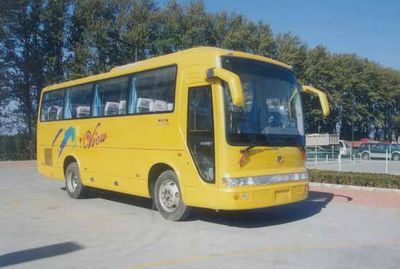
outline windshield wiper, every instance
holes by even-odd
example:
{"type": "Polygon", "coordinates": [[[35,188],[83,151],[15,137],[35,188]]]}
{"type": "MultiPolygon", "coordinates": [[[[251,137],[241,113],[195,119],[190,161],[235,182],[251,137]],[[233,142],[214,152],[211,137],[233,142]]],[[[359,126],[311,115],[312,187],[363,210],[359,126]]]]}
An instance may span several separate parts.
{"type": "Polygon", "coordinates": [[[248,152],[253,148],[259,146],[267,146],[267,137],[265,136],[261,138],[263,138],[261,142],[260,140],[262,139],[259,139],[260,137],[255,136],[250,142],[248,146],[244,149],[241,151],[244,151],[248,152]]]}
{"type": "Polygon", "coordinates": [[[248,152],[255,147],[260,146],[266,146],[266,144],[261,142],[256,142],[258,143],[252,143],[244,149],[240,150],[243,151],[244,151],[248,152]]]}
{"type": "Polygon", "coordinates": [[[241,167],[245,165],[248,161],[250,156],[250,150],[255,147],[260,146],[266,146],[266,143],[264,142],[255,142],[254,140],[250,143],[249,147],[248,145],[245,149],[240,150],[240,152],[242,155],[242,156],[239,161],[239,163],[241,167]]]}

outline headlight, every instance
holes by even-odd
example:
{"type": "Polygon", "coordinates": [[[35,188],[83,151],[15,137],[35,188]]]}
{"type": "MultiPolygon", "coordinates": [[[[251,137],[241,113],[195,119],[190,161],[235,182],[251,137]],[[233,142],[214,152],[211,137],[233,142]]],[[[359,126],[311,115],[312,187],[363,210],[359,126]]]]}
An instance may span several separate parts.
{"type": "Polygon", "coordinates": [[[229,178],[223,178],[223,184],[227,187],[247,186],[252,185],[263,185],[273,183],[291,181],[304,180],[308,180],[308,173],[306,172],[301,172],[299,173],[281,174],[261,176],[251,177],[229,178]]]}

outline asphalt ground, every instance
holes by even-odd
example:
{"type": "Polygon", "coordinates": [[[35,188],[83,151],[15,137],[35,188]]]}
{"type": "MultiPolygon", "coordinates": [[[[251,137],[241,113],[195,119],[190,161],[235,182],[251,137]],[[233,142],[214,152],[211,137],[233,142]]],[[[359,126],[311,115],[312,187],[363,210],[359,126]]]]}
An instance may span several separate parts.
{"type": "Polygon", "coordinates": [[[286,206],[241,212],[216,212],[197,208],[188,221],[178,223],[166,221],[156,211],[151,209],[151,202],[146,199],[97,190],[88,199],[74,200],[68,197],[63,187],[63,182],[49,180],[39,175],[32,162],[0,162],[0,267],[11,268],[230,268],[400,268],[400,192],[356,189],[344,187],[328,187],[321,185],[312,185],[310,195],[306,201],[286,206]]]}

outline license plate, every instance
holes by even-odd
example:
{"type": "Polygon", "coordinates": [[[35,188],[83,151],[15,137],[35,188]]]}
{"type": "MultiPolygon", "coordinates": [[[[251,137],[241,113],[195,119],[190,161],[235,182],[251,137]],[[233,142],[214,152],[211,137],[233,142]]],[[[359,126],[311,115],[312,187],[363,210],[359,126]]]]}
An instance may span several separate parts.
{"type": "Polygon", "coordinates": [[[275,203],[281,204],[279,203],[285,203],[289,201],[289,191],[287,190],[283,190],[285,191],[276,191],[275,196],[275,203]]]}

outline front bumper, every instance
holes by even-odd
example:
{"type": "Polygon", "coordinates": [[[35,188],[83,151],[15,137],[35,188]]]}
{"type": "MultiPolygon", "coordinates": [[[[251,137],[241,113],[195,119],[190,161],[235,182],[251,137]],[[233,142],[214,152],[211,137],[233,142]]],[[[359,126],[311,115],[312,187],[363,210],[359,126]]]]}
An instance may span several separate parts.
{"type": "Polygon", "coordinates": [[[288,204],[304,200],[308,197],[309,186],[308,185],[308,181],[294,181],[290,182],[283,182],[259,186],[255,186],[228,188],[219,191],[218,198],[218,209],[225,210],[241,210],[261,208],[269,207],[288,204]]]}

